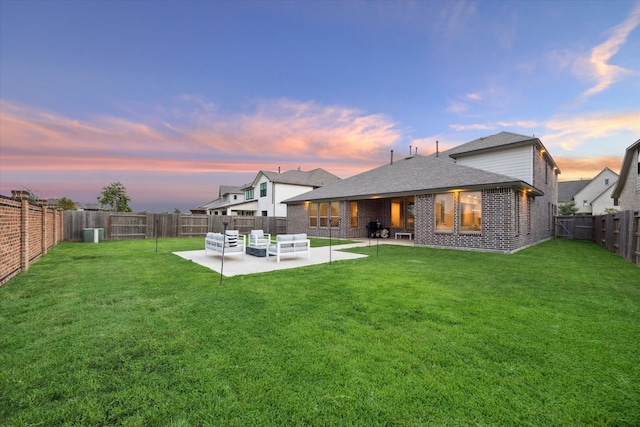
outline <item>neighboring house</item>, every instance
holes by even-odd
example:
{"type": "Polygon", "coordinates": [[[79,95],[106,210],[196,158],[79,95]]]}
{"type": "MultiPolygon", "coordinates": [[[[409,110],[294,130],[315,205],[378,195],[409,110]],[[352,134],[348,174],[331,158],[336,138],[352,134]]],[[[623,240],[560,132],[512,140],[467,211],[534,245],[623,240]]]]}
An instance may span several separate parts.
{"type": "Polygon", "coordinates": [[[241,216],[250,215],[254,215],[257,205],[256,203],[245,203],[245,193],[244,189],[248,184],[241,186],[237,186],[221,185],[219,189],[219,198],[199,206],[195,209],[191,209],[191,214],[229,215],[236,215],[241,216]]]}
{"type": "Polygon", "coordinates": [[[81,211],[103,211],[103,209],[101,205],[97,203],[76,203],[76,210],[81,211]]]}
{"type": "Polygon", "coordinates": [[[597,176],[590,180],[583,180],[558,182],[558,203],[565,203],[571,201],[575,201],[578,214],[584,214],[601,215],[606,213],[608,209],[618,209],[615,200],[611,198],[611,194],[618,179],[618,175],[606,166],[597,176]]]}
{"type": "Polygon", "coordinates": [[[287,207],[281,202],[286,199],[336,181],[341,179],[323,169],[319,168],[309,171],[293,170],[281,172],[260,171],[251,183],[237,187],[221,186],[219,198],[190,211],[194,213],[204,213],[218,215],[258,216],[281,217],[287,217],[287,207]]]}
{"type": "Polygon", "coordinates": [[[640,211],[640,139],[627,148],[625,154],[621,168],[618,181],[612,193],[611,197],[619,200],[619,210],[624,211],[628,210],[635,211],[640,211]]]}
{"type": "Polygon", "coordinates": [[[290,170],[282,173],[276,172],[260,171],[250,186],[245,189],[246,199],[257,201],[258,205],[255,215],[260,216],[287,217],[287,206],[281,202],[287,199],[323,186],[340,180],[340,178],[330,173],[323,169],[319,168],[306,172],[298,170],[290,170]]]}
{"type": "Polygon", "coordinates": [[[558,167],[538,138],[504,132],[487,137],[480,138],[447,151],[429,156],[414,155],[382,166],[286,200],[288,207],[289,229],[295,232],[305,232],[311,236],[329,236],[329,225],[334,237],[349,238],[366,237],[377,221],[395,237],[395,233],[412,233],[416,245],[481,250],[509,253],[553,237],[553,217],[556,212],[558,167]]]}

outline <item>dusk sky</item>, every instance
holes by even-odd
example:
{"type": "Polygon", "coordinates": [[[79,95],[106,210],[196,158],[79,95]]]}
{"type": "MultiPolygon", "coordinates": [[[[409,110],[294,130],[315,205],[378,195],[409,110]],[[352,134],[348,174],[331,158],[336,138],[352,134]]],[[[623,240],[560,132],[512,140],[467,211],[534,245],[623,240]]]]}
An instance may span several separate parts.
{"type": "Polygon", "coordinates": [[[323,168],[344,178],[388,162],[391,148],[397,157],[409,154],[409,145],[426,155],[434,152],[437,140],[441,150],[504,130],[539,137],[561,169],[560,180],[591,179],[606,166],[618,174],[625,149],[640,137],[640,1],[110,1],[0,0],[0,194],[9,196],[12,189],[31,189],[44,198],[67,197],[82,203],[95,203],[103,187],[116,180],[125,185],[135,211],[171,212],[177,207],[183,212],[216,198],[219,185],[239,185],[251,181],[259,171],[323,168]]]}

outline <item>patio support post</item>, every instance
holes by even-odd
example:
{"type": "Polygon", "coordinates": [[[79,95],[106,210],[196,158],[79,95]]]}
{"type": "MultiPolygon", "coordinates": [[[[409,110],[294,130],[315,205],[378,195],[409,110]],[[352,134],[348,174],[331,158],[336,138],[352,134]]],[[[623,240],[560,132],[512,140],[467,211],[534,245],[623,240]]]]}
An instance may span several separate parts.
{"type": "Polygon", "coordinates": [[[380,229],[380,224],[379,218],[376,223],[377,228],[376,239],[376,255],[378,256],[379,251],[379,247],[380,229]]]}

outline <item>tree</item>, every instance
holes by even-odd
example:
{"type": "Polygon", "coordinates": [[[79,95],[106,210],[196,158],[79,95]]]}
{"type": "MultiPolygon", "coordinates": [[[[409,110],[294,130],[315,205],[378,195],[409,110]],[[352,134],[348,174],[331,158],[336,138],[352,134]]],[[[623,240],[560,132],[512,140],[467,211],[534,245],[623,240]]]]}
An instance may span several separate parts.
{"type": "Polygon", "coordinates": [[[68,198],[64,197],[62,197],[57,200],[57,206],[58,206],[64,210],[74,210],[77,208],[76,203],[72,200],[68,198]]]}
{"type": "Polygon", "coordinates": [[[576,206],[576,202],[574,200],[562,203],[558,206],[559,215],[564,216],[572,216],[576,214],[579,210],[580,209],[576,206]]]}
{"type": "Polygon", "coordinates": [[[29,203],[34,204],[41,198],[38,191],[23,186],[22,189],[28,193],[28,199],[29,203]]]}
{"type": "Polygon", "coordinates": [[[103,187],[101,194],[96,198],[102,207],[108,206],[111,210],[121,212],[131,212],[132,210],[128,204],[132,201],[126,193],[126,188],[119,182],[115,182],[103,187]]]}

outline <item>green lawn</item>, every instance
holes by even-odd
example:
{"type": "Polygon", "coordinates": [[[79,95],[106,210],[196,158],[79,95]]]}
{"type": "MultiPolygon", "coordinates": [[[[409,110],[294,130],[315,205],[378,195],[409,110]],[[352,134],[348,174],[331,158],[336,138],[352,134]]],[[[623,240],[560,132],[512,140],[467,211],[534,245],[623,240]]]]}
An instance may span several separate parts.
{"type": "Polygon", "coordinates": [[[512,255],[505,255],[384,245],[354,249],[371,257],[269,273],[225,278],[221,287],[218,274],[171,253],[202,248],[202,239],[170,239],[155,241],[123,241],[95,244],[61,243],[29,269],[0,288],[0,426],[44,425],[119,425],[220,426],[307,425],[410,426],[423,425],[640,426],[640,269],[592,243],[553,240],[512,255]]]}

